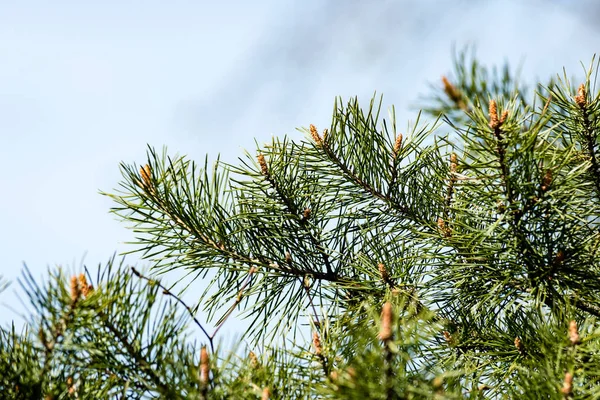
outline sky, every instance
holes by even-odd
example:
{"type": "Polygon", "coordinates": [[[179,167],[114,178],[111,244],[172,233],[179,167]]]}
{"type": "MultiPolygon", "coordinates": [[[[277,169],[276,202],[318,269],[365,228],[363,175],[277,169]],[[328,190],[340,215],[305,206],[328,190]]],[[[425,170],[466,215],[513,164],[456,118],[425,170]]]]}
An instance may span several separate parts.
{"type": "MultiPolygon", "coordinates": [[[[439,84],[441,76],[451,71],[452,46],[475,45],[481,62],[491,65],[507,61],[515,67],[521,63],[523,80],[545,79],[565,68],[570,75],[582,77],[581,61],[588,66],[600,42],[600,3],[592,0],[508,0],[504,1],[466,0],[374,1],[342,0],[169,1],[21,1],[0,0],[0,255],[0,274],[14,284],[0,295],[0,324],[7,324],[25,310],[20,303],[16,281],[25,262],[37,278],[47,276],[47,268],[59,265],[74,268],[83,263],[92,269],[115,253],[131,250],[132,233],[108,211],[113,203],[98,191],[112,192],[120,181],[119,162],[144,163],[147,144],[202,161],[205,154],[232,162],[259,143],[284,134],[301,139],[295,128],[314,124],[322,128],[329,125],[334,96],[357,96],[366,103],[375,91],[384,95],[384,107],[396,106],[400,129],[416,118],[419,97],[429,93],[429,84],[439,84]]],[[[143,266],[148,264],[129,255],[127,261],[143,266]]],[[[231,333],[241,326],[235,318],[228,328],[231,333]]]]}

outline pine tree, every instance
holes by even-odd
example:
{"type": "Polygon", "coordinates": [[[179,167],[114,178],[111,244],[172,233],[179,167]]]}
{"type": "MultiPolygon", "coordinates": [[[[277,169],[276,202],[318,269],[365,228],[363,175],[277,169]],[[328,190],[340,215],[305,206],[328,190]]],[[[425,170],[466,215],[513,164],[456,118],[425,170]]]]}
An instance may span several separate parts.
{"type": "Polygon", "coordinates": [[[593,62],[580,86],[573,86],[565,74],[533,88],[522,85],[508,67],[500,71],[482,66],[465,52],[457,57],[453,75],[443,78],[422,106],[431,123],[417,122],[400,133],[392,107],[389,119],[381,118],[382,98],[375,98],[363,109],[356,99],[335,101],[331,127],[321,131],[311,124],[300,136],[276,138],[232,164],[205,159],[202,164],[150,148],[144,165],[122,164],[123,182],[116,193],[105,193],[115,201],[113,212],[130,225],[137,238],[131,249],[152,265],[143,272],[114,258],[94,273],[86,269],[72,276],[64,269],[50,269],[48,281],[38,283],[25,268],[20,283],[31,305],[25,330],[19,333],[13,326],[0,329],[0,392],[2,398],[34,399],[166,398],[231,399],[497,399],[549,399],[600,398],[600,156],[600,96],[595,86],[599,64],[593,62]],[[173,270],[185,271],[184,285],[205,278],[207,288],[195,304],[187,304],[173,287],[162,282],[162,275],[173,270]],[[225,348],[218,338],[235,310],[250,321],[245,347],[225,348]],[[196,315],[202,307],[210,321],[200,321],[196,315]],[[202,335],[198,341],[188,338],[192,332],[202,335]]]}

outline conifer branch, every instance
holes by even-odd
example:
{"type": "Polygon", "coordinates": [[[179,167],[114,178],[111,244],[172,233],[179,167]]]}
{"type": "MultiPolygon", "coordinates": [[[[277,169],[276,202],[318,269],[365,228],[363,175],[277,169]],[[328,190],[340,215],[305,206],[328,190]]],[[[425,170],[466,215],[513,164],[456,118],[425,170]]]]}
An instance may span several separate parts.
{"type": "MultiPolygon", "coordinates": [[[[290,215],[294,216],[294,219],[308,236],[312,244],[323,259],[327,274],[332,277],[336,275],[333,270],[329,256],[320,242],[320,239],[314,235],[310,226],[309,221],[311,211],[307,208],[302,211],[302,217],[299,217],[300,213],[300,207],[297,206],[292,199],[285,195],[280,186],[275,179],[270,173],[268,166],[263,155],[259,154],[259,163],[261,167],[261,171],[266,180],[274,190],[290,215]]],[[[314,134],[320,140],[319,143],[323,144],[316,130],[314,134]]],[[[314,127],[311,124],[311,133],[314,127]]]]}
{"type": "Polygon", "coordinates": [[[585,85],[581,84],[579,87],[577,96],[575,97],[575,101],[578,106],[581,113],[583,130],[582,134],[584,139],[589,158],[592,165],[592,172],[593,180],[597,194],[600,196],[600,161],[598,157],[596,149],[597,147],[595,129],[590,119],[590,112],[587,100],[587,95],[585,85]]]}

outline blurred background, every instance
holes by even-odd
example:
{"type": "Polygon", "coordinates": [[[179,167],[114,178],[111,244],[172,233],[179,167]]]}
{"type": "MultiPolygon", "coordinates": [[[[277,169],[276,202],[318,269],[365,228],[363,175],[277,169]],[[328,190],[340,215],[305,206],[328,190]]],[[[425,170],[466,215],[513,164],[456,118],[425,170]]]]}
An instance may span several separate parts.
{"type": "MultiPolygon", "coordinates": [[[[59,265],[74,269],[84,264],[93,270],[113,254],[133,249],[124,243],[133,239],[131,232],[108,212],[113,203],[98,191],[112,192],[120,182],[119,162],[144,163],[147,144],[202,161],[206,153],[233,163],[243,152],[269,140],[274,135],[303,136],[294,129],[314,124],[321,129],[329,125],[335,95],[369,100],[375,91],[384,94],[384,107],[396,106],[400,130],[416,118],[418,101],[451,70],[453,44],[458,50],[473,44],[482,63],[521,65],[523,81],[545,80],[565,68],[570,76],[584,77],[581,63],[588,67],[594,54],[600,50],[600,2],[592,0],[420,1],[303,0],[207,1],[26,1],[0,0],[0,274],[14,284],[0,295],[0,323],[7,324],[14,319],[22,325],[17,279],[25,262],[37,278],[47,276],[47,268],[59,265]]],[[[221,333],[224,337],[240,331],[245,324],[234,318],[221,333]]],[[[135,256],[128,256],[127,262],[144,266],[135,256]]],[[[185,294],[193,300],[200,291],[185,294]]]]}

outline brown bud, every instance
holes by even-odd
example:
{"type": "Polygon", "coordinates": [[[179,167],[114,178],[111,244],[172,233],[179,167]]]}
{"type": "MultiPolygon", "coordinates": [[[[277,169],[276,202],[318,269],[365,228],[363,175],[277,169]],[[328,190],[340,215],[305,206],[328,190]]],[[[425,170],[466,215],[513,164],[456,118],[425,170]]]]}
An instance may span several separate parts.
{"type": "Polygon", "coordinates": [[[504,110],[500,118],[500,125],[503,125],[507,119],[508,117],[508,110],[504,110]]]}
{"type": "Polygon", "coordinates": [[[81,293],[77,276],[72,276],[70,282],[70,294],[72,302],[75,303],[79,298],[81,294],[81,293]]]}
{"type": "Polygon", "coordinates": [[[322,139],[319,134],[316,127],[312,124],[310,124],[310,132],[313,139],[318,145],[322,145],[323,143],[322,139]]]}
{"type": "Polygon", "coordinates": [[[328,129],[324,129],[323,132],[323,142],[324,144],[327,140],[328,134],[328,129]]]}
{"type": "Polygon", "coordinates": [[[336,381],[339,379],[339,373],[335,370],[330,373],[330,379],[335,382],[336,381]]]}
{"type": "Polygon", "coordinates": [[[525,353],[524,352],[524,346],[520,338],[519,337],[515,337],[514,342],[514,344],[516,348],[519,352],[521,354],[525,353]]]}
{"type": "Polygon", "coordinates": [[[254,369],[258,368],[260,364],[257,357],[254,352],[250,351],[248,356],[249,358],[251,367],[254,369]]]}
{"type": "Polygon", "coordinates": [[[319,334],[317,333],[319,332],[313,332],[313,342],[312,340],[313,347],[317,356],[320,356],[322,353],[322,346],[319,334]]]}
{"type": "Polygon", "coordinates": [[[569,339],[572,345],[576,345],[580,343],[580,337],[578,331],[577,324],[575,320],[571,320],[569,326],[569,339]]]}
{"type": "Polygon", "coordinates": [[[264,387],[262,393],[262,395],[261,400],[269,400],[271,395],[271,392],[269,388],[268,387],[264,387]]]}
{"type": "Polygon", "coordinates": [[[208,384],[210,371],[209,356],[206,346],[202,346],[201,348],[200,363],[200,382],[205,385],[208,384]]]}
{"type": "Polygon", "coordinates": [[[457,169],[457,155],[454,153],[452,153],[450,157],[450,172],[452,173],[456,173],[457,169]]]}
{"type": "Polygon", "coordinates": [[[395,156],[397,156],[400,150],[402,145],[403,135],[400,133],[399,133],[396,138],[393,148],[394,157],[395,156]]]}
{"type": "Polygon", "coordinates": [[[585,108],[587,104],[586,93],[586,89],[584,84],[581,84],[578,89],[578,93],[575,97],[574,99],[577,105],[581,108],[585,108]]]}
{"type": "Polygon", "coordinates": [[[545,192],[545,191],[549,190],[551,184],[553,179],[553,174],[551,169],[548,169],[545,173],[542,179],[542,181],[541,190],[545,192]]]}
{"type": "Polygon", "coordinates": [[[445,237],[450,237],[451,235],[451,231],[450,227],[447,226],[444,220],[440,217],[437,221],[437,225],[439,229],[441,234],[445,237]]]}
{"type": "Polygon", "coordinates": [[[286,263],[290,264],[291,262],[292,264],[292,259],[291,254],[290,252],[286,252],[285,255],[285,259],[286,263]]]}
{"type": "Polygon", "coordinates": [[[263,154],[258,154],[257,158],[258,160],[259,165],[261,169],[261,173],[265,176],[268,176],[268,169],[267,164],[265,160],[265,158],[263,154]]]}
{"type": "Polygon", "coordinates": [[[452,338],[451,334],[447,331],[443,331],[443,335],[445,340],[446,340],[446,342],[450,344],[452,342],[452,338]]]}
{"type": "Polygon", "coordinates": [[[87,280],[84,273],[79,274],[79,285],[81,292],[81,294],[85,297],[87,297],[90,291],[92,285],[88,285],[87,280]]]}
{"type": "Polygon", "coordinates": [[[310,218],[311,214],[311,209],[309,208],[305,208],[303,211],[303,217],[306,221],[307,220],[310,218]]]}
{"type": "Polygon", "coordinates": [[[561,390],[562,394],[566,397],[572,396],[572,391],[573,377],[572,373],[568,372],[567,372],[564,379],[563,386],[561,390]]]}
{"type": "Polygon", "coordinates": [[[68,391],[69,395],[73,395],[75,392],[75,387],[73,381],[73,379],[70,375],[67,379],[67,383],[68,391]]]}
{"type": "Polygon", "coordinates": [[[495,100],[490,100],[489,103],[489,125],[492,129],[496,129],[501,126],[499,125],[501,124],[498,118],[497,104],[495,100]]]}
{"type": "Polygon", "coordinates": [[[389,280],[389,275],[384,264],[383,263],[379,263],[378,265],[378,269],[382,280],[387,281],[389,280]]]}
{"type": "Polygon", "coordinates": [[[392,329],[392,305],[390,302],[386,302],[382,307],[381,320],[381,326],[380,330],[379,337],[382,341],[386,342],[392,339],[393,334],[392,329]]]}
{"type": "Polygon", "coordinates": [[[439,229],[443,231],[445,227],[445,223],[443,219],[440,216],[437,221],[437,225],[439,229]]]}
{"type": "Polygon", "coordinates": [[[442,80],[444,87],[444,91],[447,95],[453,102],[457,104],[461,104],[462,102],[462,96],[459,90],[451,83],[449,81],[446,76],[442,76],[442,80]]]}
{"type": "Polygon", "coordinates": [[[140,168],[140,175],[142,179],[142,186],[148,188],[152,187],[152,182],[151,177],[152,179],[152,174],[150,165],[146,164],[146,165],[140,168]]]}

